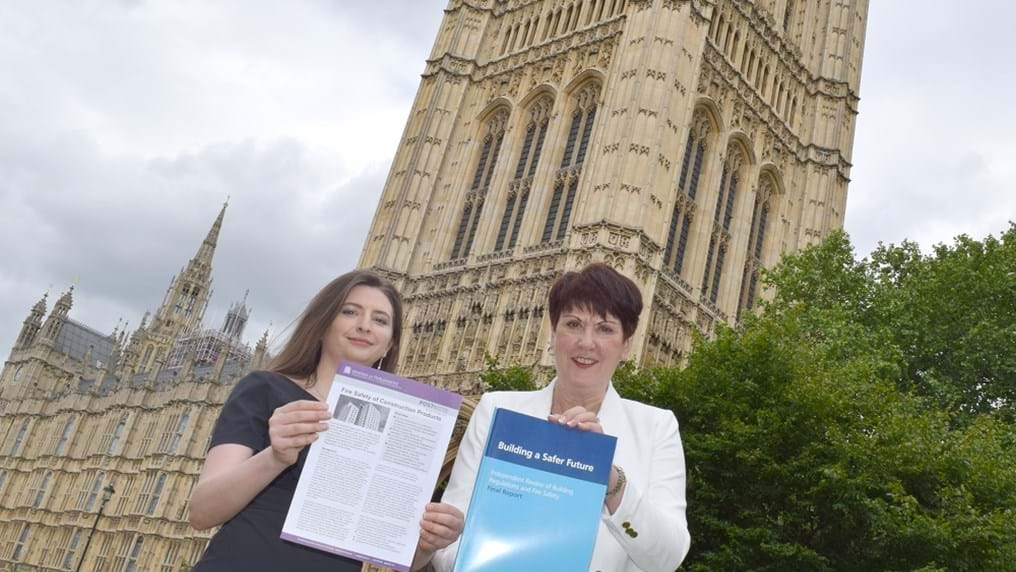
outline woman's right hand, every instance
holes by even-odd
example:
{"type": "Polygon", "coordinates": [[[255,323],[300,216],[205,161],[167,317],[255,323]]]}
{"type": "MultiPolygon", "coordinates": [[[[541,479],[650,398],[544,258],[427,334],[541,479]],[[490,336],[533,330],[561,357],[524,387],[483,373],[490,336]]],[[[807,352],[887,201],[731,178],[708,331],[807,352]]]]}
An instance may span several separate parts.
{"type": "Polygon", "coordinates": [[[268,422],[272,453],[277,461],[288,466],[295,464],[302,449],[317,439],[318,434],[329,427],[327,421],[331,416],[329,406],[326,402],[307,400],[302,400],[289,403],[276,409],[268,422]]]}

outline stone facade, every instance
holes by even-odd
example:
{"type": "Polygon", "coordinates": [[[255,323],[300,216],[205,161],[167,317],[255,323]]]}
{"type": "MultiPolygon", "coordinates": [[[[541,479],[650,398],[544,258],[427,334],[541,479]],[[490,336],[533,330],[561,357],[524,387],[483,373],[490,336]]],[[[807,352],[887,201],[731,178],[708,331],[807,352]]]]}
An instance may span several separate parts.
{"type": "Polygon", "coordinates": [[[248,313],[245,303],[234,304],[220,330],[202,329],[202,316],[210,294],[212,260],[225,210],[224,206],[197,253],[174,279],[153,319],[146,316],[130,335],[121,327],[106,335],[71,319],[72,288],[60,297],[47,317],[46,296],[31,309],[0,376],[0,570],[73,570],[116,571],[131,570],[174,571],[188,569],[202,553],[211,533],[194,531],[188,524],[188,499],[201,467],[212,428],[232,385],[244,374],[266,361],[267,331],[253,352],[240,341],[248,313]],[[103,504],[103,489],[111,484],[115,493],[103,504]]]}
{"type": "Polygon", "coordinates": [[[638,282],[648,304],[632,348],[642,364],[679,363],[689,348],[694,330],[709,335],[717,323],[735,324],[761,297],[758,270],[842,227],[849,174],[868,1],[864,0],[451,0],[448,5],[359,263],[389,275],[400,287],[407,299],[407,329],[399,371],[465,392],[474,392],[486,355],[547,370],[549,326],[545,306],[549,286],[563,270],[602,260],[638,282]]]}

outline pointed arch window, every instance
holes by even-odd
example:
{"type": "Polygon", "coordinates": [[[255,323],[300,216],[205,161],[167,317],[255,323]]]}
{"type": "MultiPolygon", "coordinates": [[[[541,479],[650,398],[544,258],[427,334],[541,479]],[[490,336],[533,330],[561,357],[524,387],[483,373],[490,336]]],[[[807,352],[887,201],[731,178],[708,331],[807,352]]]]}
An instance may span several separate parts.
{"type": "Polygon", "coordinates": [[[507,110],[499,110],[486,124],[481,150],[470,188],[466,194],[466,199],[455,236],[451,258],[455,259],[468,256],[475,236],[486,196],[500,152],[505,133],[505,127],[508,116],[507,110]]]}
{"type": "Polygon", "coordinates": [[[75,528],[75,529],[71,537],[63,560],[62,567],[66,570],[70,570],[73,564],[80,541],[81,535],[81,529],[75,528]]]}
{"type": "Polygon", "coordinates": [[[576,104],[571,116],[565,149],[561,164],[555,175],[554,186],[541,239],[542,244],[563,239],[566,233],[578,187],[579,180],[588,148],[596,116],[600,87],[598,83],[591,83],[581,90],[576,99],[576,104]]]}
{"type": "Polygon", "coordinates": [[[189,423],[190,417],[190,410],[184,410],[176,424],[175,430],[170,439],[167,448],[167,452],[171,454],[176,453],[178,447],[183,435],[185,432],[189,423]]]}
{"type": "Polygon", "coordinates": [[[742,278],[737,317],[739,322],[743,310],[750,311],[754,306],[759,275],[762,264],[762,258],[771,207],[776,187],[772,179],[768,176],[763,178],[756,195],[754,204],[745,265],[742,278]]]}
{"type": "Polygon", "coordinates": [[[664,267],[677,275],[681,275],[687,247],[691,223],[694,220],[697,190],[702,174],[704,158],[707,152],[710,122],[703,111],[699,110],[694,115],[685,148],[682,166],[677,185],[678,190],[670,223],[664,257],[664,267]]]}
{"type": "Polygon", "coordinates": [[[155,486],[147,506],[145,514],[149,516],[153,515],[159,503],[167,477],[166,473],[160,473],[156,481],[155,486]]]}
{"type": "Polygon", "coordinates": [[[9,451],[9,455],[12,456],[19,452],[24,441],[30,425],[31,420],[27,417],[23,422],[9,451]]]}
{"type": "Polygon", "coordinates": [[[134,542],[127,559],[126,565],[124,568],[124,572],[135,572],[138,568],[138,563],[142,550],[144,537],[138,534],[135,538],[134,542]]]}
{"type": "Polygon", "coordinates": [[[529,200],[533,177],[541,156],[544,142],[548,127],[553,100],[548,96],[539,100],[531,107],[521,150],[512,181],[509,185],[508,195],[498,232],[494,250],[499,251],[505,248],[514,248],[517,242],[522,220],[529,200]]]}
{"type": "Polygon", "coordinates": [[[32,505],[34,509],[40,508],[48,490],[52,477],[52,471],[46,471],[36,492],[32,505]]]}
{"type": "Polygon", "coordinates": [[[727,251],[730,239],[730,226],[737,194],[742,176],[742,166],[746,163],[743,152],[734,144],[728,150],[727,159],[724,164],[719,191],[714,211],[713,224],[701,288],[702,294],[715,304],[717,300],[727,251]]]}
{"type": "Polygon", "coordinates": [[[88,491],[83,508],[84,512],[89,512],[92,510],[97,499],[104,480],[104,472],[101,471],[96,474],[91,487],[88,491]]]}
{"type": "Polygon", "coordinates": [[[15,544],[11,557],[12,561],[16,562],[21,559],[22,553],[30,533],[30,523],[25,523],[22,528],[21,532],[15,544]]]}
{"type": "Polygon", "coordinates": [[[115,454],[127,424],[129,414],[124,414],[119,420],[119,421],[112,433],[109,440],[108,446],[105,451],[105,453],[110,455],[115,454]]]}
{"type": "Polygon", "coordinates": [[[54,450],[54,454],[58,456],[64,453],[72,431],[74,422],[73,418],[66,422],[62,434],[58,441],[54,450]]]}

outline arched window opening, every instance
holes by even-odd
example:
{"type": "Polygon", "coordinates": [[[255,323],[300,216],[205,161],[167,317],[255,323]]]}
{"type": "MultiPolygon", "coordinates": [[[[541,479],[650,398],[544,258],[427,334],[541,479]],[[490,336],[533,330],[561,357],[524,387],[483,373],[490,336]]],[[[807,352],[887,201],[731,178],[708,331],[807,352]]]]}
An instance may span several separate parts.
{"type": "Polygon", "coordinates": [[[501,55],[507,53],[511,37],[511,33],[512,29],[511,26],[507,26],[501,49],[501,55]]]}
{"type": "Polygon", "coordinates": [[[118,450],[117,448],[121,440],[129,418],[129,414],[124,413],[120,418],[116,426],[109,437],[108,445],[105,451],[107,455],[117,454],[118,450]]]}
{"type": "Polygon", "coordinates": [[[755,303],[759,276],[762,265],[762,258],[772,201],[774,200],[776,186],[770,176],[765,176],[761,181],[753,208],[744,270],[742,276],[741,289],[737,315],[737,321],[741,319],[742,311],[751,311],[755,303]]]}
{"type": "Polygon", "coordinates": [[[14,456],[19,452],[25,439],[30,423],[30,418],[24,419],[13,443],[9,451],[9,456],[14,456]]]}
{"type": "Polygon", "coordinates": [[[500,251],[504,248],[514,248],[517,242],[521,225],[529,199],[534,175],[540,159],[549,124],[550,112],[554,101],[548,96],[542,98],[531,107],[521,150],[512,181],[509,185],[507,199],[496,239],[494,251],[500,251]]]}
{"type": "Polygon", "coordinates": [[[555,175],[553,190],[541,239],[543,243],[564,239],[578,188],[579,180],[590,140],[597,110],[597,103],[600,87],[598,83],[591,83],[580,90],[576,99],[576,105],[571,117],[565,149],[561,164],[555,175]]]}
{"type": "Polygon", "coordinates": [[[736,60],[738,53],[738,49],[740,42],[740,36],[739,32],[735,32],[731,48],[728,53],[728,55],[732,62],[736,65],[736,60]]]}
{"type": "Polygon", "coordinates": [[[786,6],[784,11],[783,20],[783,28],[785,33],[789,33],[791,27],[793,23],[793,16],[795,5],[794,0],[787,0],[786,6]]]}
{"type": "Polygon", "coordinates": [[[67,442],[69,441],[74,422],[73,418],[67,421],[60,437],[54,450],[54,455],[58,456],[63,455],[66,449],[67,442]]]}
{"type": "Polygon", "coordinates": [[[724,266],[725,259],[730,240],[730,225],[742,175],[742,166],[746,163],[743,151],[735,144],[728,149],[728,155],[723,167],[719,191],[713,214],[713,224],[701,288],[703,296],[707,296],[712,303],[716,304],[724,266]]]}
{"type": "Polygon", "coordinates": [[[479,158],[470,188],[466,195],[465,203],[456,233],[451,256],[452,259],[468,256],[478,227],[479,220],[503,142],[508,114],[506,110],[499,110],[487,123],[479,158]]]}
{"type": "Polygon", "coordinates": [[[702,174],[703,162],[708,150],[708,140],[711,124],[703,111],[699,110],[694,115],[685,148],[680,175],[678,179],[677,192],[664,254],[664,268],[677,275],[681,275],[689,238],[690,226],[694,219],[696,207],[695,200],[700,179],[702,174]]]}

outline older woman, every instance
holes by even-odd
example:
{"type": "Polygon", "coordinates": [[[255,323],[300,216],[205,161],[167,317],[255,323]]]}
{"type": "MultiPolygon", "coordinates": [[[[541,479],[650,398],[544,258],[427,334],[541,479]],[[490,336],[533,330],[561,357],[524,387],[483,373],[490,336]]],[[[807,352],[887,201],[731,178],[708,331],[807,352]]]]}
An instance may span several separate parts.
{"type": "MultiPolygon", "coordinates": [[[[633,282],[605,264],[593,264],[578,272],[567,272],[553,286],[550,293],[551,342],[558,375],[545,389],[531,392],[497,392],[485,394],[472,417],[462,442],[443,502],[467,511],[493,411],[500,407],[547,419],[581,430],[606,433],[617,437],[617,447],[609,480],[590,570],[672,572],[683,560],[691,544],[685,514],[685,467],[677,420],[672,412],[621,398],[610,383],[618,364],[627,357],[643,305],[641,294],[633,282]]],[[[439,572],[452,569],[459,541],[436,553],[434,563],[439,572]]]]}

